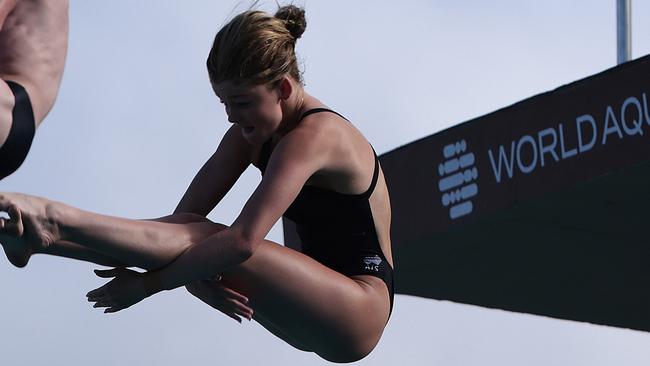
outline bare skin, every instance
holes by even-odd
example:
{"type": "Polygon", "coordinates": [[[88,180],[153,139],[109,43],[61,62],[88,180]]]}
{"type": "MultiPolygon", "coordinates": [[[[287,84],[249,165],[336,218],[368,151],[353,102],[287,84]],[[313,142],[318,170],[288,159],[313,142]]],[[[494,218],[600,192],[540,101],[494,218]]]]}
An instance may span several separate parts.
{"type": "Polygon", "coordinates": [[[0,147],[5,142],[12,124],[12,112],[15,102],[13,94],[5,81],[16,81],[25,88],[31,100],[36,127],[38,127],[51,109],[57,96],[66,58],[68,34],[68,0],[0,0],[0,147]]]}
{"type": "Polygon", "coordinates": [[[0,31],[2,28],[5,20],[8,15],[14,8],[17,2],[17,0],[0,0],[0,31]]]}
{"type": "MultiPolygon", "coordinates": [[[[298,124],[297,120],[304,110],[324,106],[317,99],[310,96],[289,76],[276,88],[235,85],[215,85],[215,91],[225,104],[230,121],[236,123],[225,136],[216,152],[193,181],[177,210],[195,212],[153,220],[131,220],[85,212],[54,201],[17,194],[5,194],[0,197],[0,209],[9,213],[10,220],[0,220],[1,240],[10,262],[24,266],[32,253],[47,253],[98,262],[116,262],[149,270],[143,274],[122,269],[98,273],[103,277],[114,277],[109,283],[89,293],[89,300],[109,312],[122,310],[157,292],[184,286],[195,296],[212,306],[223,305],[223,288],[230,289],[244,296],[236,300],[231,292],[230,300],[254,308],[254,318],[272,333],[299,349],[315,352],[329,361],[350,362],[365,357],[377,344],[388,319],[390,305],[388,289],[381,279],[365,275],[347,277],[326,267],[301,253],[264,239],[271,227],[281,216],[305,183],[344,193],[357,194],[366,190],[372,179],[374,156],[368,142],[351,124],[330,113],[312,114],[298,124]],[[230,227],[208,221],[203,216],[217,205],[248,165],[257,163],[262,143],[271,137],[276,145],[261,183],[246,204],[240,215],[230,227]],[[201,281],[221,274],[220,287],[201,281]],[[212,187],[203,192],[209,181],[212,187]]],[[[386,257],[392,265],[389,236],[390,206],[383,173],[379,180],[370,202],[380,243],[386,257]]]]}

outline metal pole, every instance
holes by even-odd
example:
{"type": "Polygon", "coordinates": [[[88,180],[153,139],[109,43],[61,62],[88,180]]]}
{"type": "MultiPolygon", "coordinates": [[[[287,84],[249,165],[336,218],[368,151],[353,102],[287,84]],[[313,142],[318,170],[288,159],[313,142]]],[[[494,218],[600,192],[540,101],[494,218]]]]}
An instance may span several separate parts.
{"type": "Polygon", "coordinates": [[[617,0],[617,65],[628,61],[631,59],[631,0],[617,0]]]}

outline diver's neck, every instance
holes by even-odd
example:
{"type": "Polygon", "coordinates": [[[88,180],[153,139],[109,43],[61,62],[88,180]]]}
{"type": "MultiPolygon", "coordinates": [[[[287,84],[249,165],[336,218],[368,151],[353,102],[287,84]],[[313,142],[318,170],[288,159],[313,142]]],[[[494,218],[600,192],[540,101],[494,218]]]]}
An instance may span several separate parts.
{"type": "Polygon", "coordinates": [[[285,117],[281,123],[280,126],[276,132],[277,135],[283,136],[287,134],[297,127],[303,114],[306,110],[306,101],[311,97],[305,92],[303,88],[299,88],[290,99],[288,108],[286,108],[285,117]]]}

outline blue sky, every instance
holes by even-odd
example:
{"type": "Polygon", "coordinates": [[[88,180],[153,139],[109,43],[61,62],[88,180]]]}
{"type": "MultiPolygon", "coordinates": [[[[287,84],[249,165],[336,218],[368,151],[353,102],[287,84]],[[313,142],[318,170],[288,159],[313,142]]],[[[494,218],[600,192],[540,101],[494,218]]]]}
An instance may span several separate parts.
{"type": "MultiPolygon", "coordinates": [[[[615,0],[479,1],[304,1],[308,19],[307,30],[297,47],[308,91],[353,121],[380,153],[515,102],[615,66],[615,0]]],[[[244,9],[249,2],[149,0],[131,1],[72,0],[69,55],[58,103],[39,130],[27,162],[16,174],[0,182],[0,190],[40,195],[105,214],[137,218],[164,216],[172,211],[193,176],[214,149],[228,126],[223,109],[209,87],[204,61],[215,33],[230,15],[244,9]]],[[[96,265],[37,255],[26,269],[17,269],[0,260],[0,288],[3,294],[0,316],[0,364],[5,365],[223,364],[320,365],[326,361],[293,349],[254,323],[239,325],[180,290],[157,295],[126,311],[107,316],[91,308],[84,294],[102,283],[91,271],[96,265]]],[[[377,349],[358,364],[367,365],[644,365],[650,362],[647,333],[404,296],[396,296],[393,316],[377,349]]],[[[210,217],[217,222],[231,223],[261,177],[251,168],[210,217]]],[[[633,0],[633,57],[650,54],[650,2],[633,0]]],[[[281,243],[282,231],[277,226],[268,237],[281,243]]],[[[262,8],[274,11],[274,1],[264,1],[262,8]]]]}

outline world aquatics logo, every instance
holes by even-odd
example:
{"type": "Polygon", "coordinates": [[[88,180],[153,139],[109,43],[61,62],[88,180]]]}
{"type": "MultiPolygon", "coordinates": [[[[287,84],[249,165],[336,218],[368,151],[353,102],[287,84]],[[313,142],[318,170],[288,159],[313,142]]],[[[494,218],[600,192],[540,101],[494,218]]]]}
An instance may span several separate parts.
{"type": "Polygon", "coordinates": [[[470,214],[473,210],[473,202],[469,199],[478,195],[478,185],[476,181],[478,177],[478,170],[475,166],[475,155],[470,152],[466,153],[467,145],[465,139],[458,142],[444,146],[443,150],[443,154],[445,161],[439,164],[438,168],[438,172],[440,176],[438,187],[442,195],[442,205],[449,208],[449,215],[452,220],[470,214]]]}

